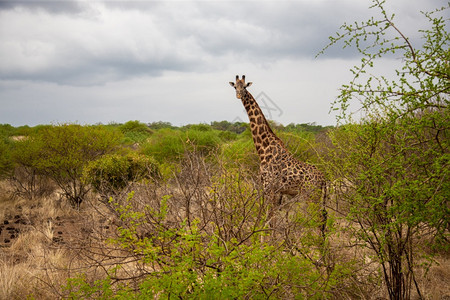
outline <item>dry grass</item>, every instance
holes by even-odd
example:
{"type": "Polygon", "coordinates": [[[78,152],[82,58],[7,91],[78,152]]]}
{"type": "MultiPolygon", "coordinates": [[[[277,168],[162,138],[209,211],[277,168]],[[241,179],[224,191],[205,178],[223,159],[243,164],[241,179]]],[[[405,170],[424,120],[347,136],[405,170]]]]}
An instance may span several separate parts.
{"type": "MultiPolygon", "coordinates": [[[[0,218],[19,214],[29,222],[9,247],[0,248],[0,299],[22,299],[28,294],[37,299],[51,299],[68,297],[60,286],[67,284],[67,279],[82,273],[86,275],[87,281],[91,282],[102,277],[119,263],[123,266],[117,275],[124,277],[134,276],[145,270],[150,270],[152,266],[143,266],[140,262],[132,261],[133,257],[105,242],[107,238],[113,236],[113,228],[118,220],[107,207],[92,197],[85,201],[79,211],[74,210],[65,201],[61,201],[57,193],[34,200],[28,200],[18,197],[11,199],[7,183],[0,181],[0,218]],[[54,242],[60,235],[58,231],[64,229],[64,244],[54,242]]],[[[335,299],[374,299],[378,297],[387,297],[382,288],[382,279],[378,272],[379,267],[369,250],[355,246],[350,236],[344,229],[352,225],[343,220],[337,220],[337,233],[331,237],[331,260],[340,265],[352,265],[356,272],[340,285],[342,289],[334,294],[335,299]]],[[[436,258],[437,264],[432,266],[427,273],[423,270],[417,273],[421,291],[426,299],[442,299],[450,294],[450,261],[448,256],[442,254],[436,258]]],[[[173,199],[187,197],[186,190],[192,195],[192,201],[208,195],[195,192],[192,188],[194,185],[186,181],[186,186],[163,187],[158,191],[144,187],[137,187],[133,205],[146,199],[161,199],[161,195],[172,193],[173,199]]],[[[173,216],[173,220],[182,218],[185,206],[174,203],[171,209],[178,209],[173,216]]],[[[200,211],[204,206],[199,205],[192,207],[200,211]]],[[[210,184],[206,181],[200,181],[199,186],[210,184]]],[[[186,178],[191,179],[195,177],[188,174],[186,178]]],[[[150,204],[156,207],[157,202],[150,204]]]]}
{"type": "Polygon", "coordinates": [[[8,189],[8,183],[0,181],[0,195],[4,195],[0,198],[0,220],[3,225],[3,220],[10,219],[14,216],[20,215],[21,220],[25,220],[26,225],[21,225],[18,237],[12,241],[9,247],[0,248],[0,295],[0,299],[22,299],[27,295],[31,295],[37,299],[54,299],[61,297],[61,286],[67,283],[67,278],[75,273],[66,271],[71,268],[74,270],[80,266],[73,252],[65,245],[59,245],[54,243],[56,220],[62,220],[77,215],[82,218],[81,214],[75,211],[55,194],[37,199],[30,200],[12,196],[8,189]]]}
{"type": "MultiPolygon", "coordinates": [[[[39,299],[52,299],[55,295],[48,291],[48,286],[53,283],[49,278],[49,273],[55,273],[56,268],[51,266],[55,266],[63,268],[67,259],[61,249],[53,249],[49,247],[48,238],[40,231],[30,227],[26,232],[22,232],[9,248],[4,249],[0,258],[0,284],[6,288],[0,290],[0,299],[23,299],[24,295],[32,295],[39,299]]],[[[61,277],[57,285],[58,286],[64,282],[65,278],[61,277]]]]}
{"type": "Polygon", "coordinates": [[[17,203],[13,196],[13,192],[10,185],[5,181],[0,181],[0,219],[3,220],[6,218],[8,213],[14,210],[14,208],[17,203]]]}
{"type": "Polygon", "coordinates": [[[30,288],[30,283],[34,281],[33,279],[34,275],[29,272],[32,270],[28,264],[24,263],[14,264],[8,263],[8,261],[3,258],[0,258],[0,286],[2,287],[0,290],[0,299],[23,299],[23,296],[31,293],[32,291],[30,288]]]}

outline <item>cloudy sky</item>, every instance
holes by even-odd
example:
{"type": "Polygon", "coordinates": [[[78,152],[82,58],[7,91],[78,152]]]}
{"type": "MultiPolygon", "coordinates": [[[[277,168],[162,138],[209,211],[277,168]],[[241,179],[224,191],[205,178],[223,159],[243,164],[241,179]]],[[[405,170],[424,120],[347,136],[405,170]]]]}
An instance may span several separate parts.
{"type": "MultiPolygon", "coordinates": [[[[253,84],[249,89],[264,108],[269,118],[283,124],[315,122],[322,125],[335,124],[335,116],[329,113],[331,103],[338,94],[339,87],[351,79],[350,68],[360,60],[355,51],[334,47],[315,59],[316,54],[327,44],[329,36],[334,34],[342,23],[363,20],[378,12],[368,8],[372,2],[368,0],[229,1],[87,1],[48,1],[0,1],[0,123],[8,123],[16,126],[71,122],[90,124],[139,120],[143,122],[166,121],[178,126],[187,124],[226,120],[230,121],[247,120],[243,107],[228,82],[234,80],[236,74],[244,74],[253,84]]],[[[407,35],[414,38],[425,18],[418,12],[447,4],[445,0],[390,0],[388,11],[396,14],[395,23],[407,35]]],[[[388,72],[400,57],[392,57],[381,63],[381,72],[388,72]]]]}

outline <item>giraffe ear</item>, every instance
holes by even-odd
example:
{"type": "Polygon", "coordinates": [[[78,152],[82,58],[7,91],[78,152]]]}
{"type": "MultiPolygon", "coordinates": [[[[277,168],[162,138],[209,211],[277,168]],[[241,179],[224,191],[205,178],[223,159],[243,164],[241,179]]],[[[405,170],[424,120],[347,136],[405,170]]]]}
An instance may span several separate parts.
{"type": "Polygon", "coordinates": [[[233,87],[235,87],[235,83],[233,82],[229,82],[229,84],[233,87]]]}
{"type": "Polygon", "coordinates": [[[252,82],[248,82],[246,85],[246,87],[248,87],[252,85],[252,82]]]}

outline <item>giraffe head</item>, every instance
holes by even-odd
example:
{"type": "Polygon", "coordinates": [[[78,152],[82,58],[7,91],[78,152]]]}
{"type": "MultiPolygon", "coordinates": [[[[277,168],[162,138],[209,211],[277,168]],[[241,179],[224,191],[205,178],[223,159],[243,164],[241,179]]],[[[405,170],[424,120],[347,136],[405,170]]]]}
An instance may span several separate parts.
{"type": "Polygon", "coordinates": [[[251,82],[245,83],[245,75],[242,76],[242,80],[241,78],[240,80],[238,75],[236,75],[236,82],[229,82],[231,86],[235,88],[236,90],[236,97],[240,100],[242,96],[247,87],[248,87],[253,83],[251,82]]]}

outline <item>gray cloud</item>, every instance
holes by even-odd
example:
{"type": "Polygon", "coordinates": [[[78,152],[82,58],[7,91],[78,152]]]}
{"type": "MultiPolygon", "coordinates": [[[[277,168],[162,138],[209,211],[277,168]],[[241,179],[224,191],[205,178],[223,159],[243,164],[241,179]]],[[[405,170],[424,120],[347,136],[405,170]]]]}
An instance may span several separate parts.
{"type": "MultiPolygon", "coordinates": [[[[342,50],[340,46],[333,47],[315,61],[314,57],[328,42],[328,37],[337,31],[341,23],[363,20],[379,12],[367,9],[371,1],[351,0],[241,1],[0,1],[0,121],[15,124],[35,124],[56,121],[102,122],[138,119],[145,121],[169,121],[175,124],[226,119],[232,120],[243,110],[227,84],[237,74],[246,74],[254,84],[251,89],[256,94],[263,90],[285,111],[279,122],[318,122],[322,124],[333,123],[328,115],[329,104],[334,98],[340,85],[347,80],[347,70],[358,61],[358,53],[351,49],[342,50]]],[[[392,0],[387,3],[388,10],[396,13],[396,23],[414,41],[418,35],[417,30],[424,24],[418,11],[440,6],[440,0],[392,0]]],[[[382,66],[387,68],[393,64],[389,61],[382,66]]]]}
{"type": "Polygon", "coordinates": [[[198,71],[206,68],[211,69],[211,62],[225,60],[231,57],[247,61],[271,63],[284,58],[306,57],[311,58],[325,45],[330,28],[336,27],[340,19],[329,17],[330,12],[342,18],[350,10],[355,13],[364,6],[342,7],[327,1],[322,5],[312,5],[307,2],[165,2],[104,2],[40,1],[3,2],[1,40],[0,76],[4,79],[13,80],[23,79],[40,80],[68,84],[99,84],[114,80],[143,75],[158,76],[167,70],[188,71],[198,71]],[[18,11],[9,8],[18,6],[25,10],[18,11]],[[324,5],[331,5],[337,8],[324,9],[324,5]]]}
{"type": "Polygon", "coordinates": [[[82,1],[78,1],[64,0],[65,1],[49,0],[45,1],[41,0],[19,0],[5,1],[1,0],[0,3],[0,10],[6,10],[18,8],[26,9],[31,10],[43,10],[47,11],[51,13],[67,13],[69,14],[82,12],[86,8],[82,1]]]}

